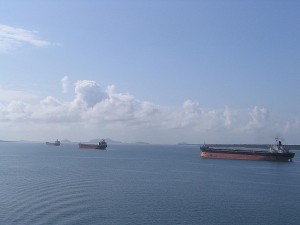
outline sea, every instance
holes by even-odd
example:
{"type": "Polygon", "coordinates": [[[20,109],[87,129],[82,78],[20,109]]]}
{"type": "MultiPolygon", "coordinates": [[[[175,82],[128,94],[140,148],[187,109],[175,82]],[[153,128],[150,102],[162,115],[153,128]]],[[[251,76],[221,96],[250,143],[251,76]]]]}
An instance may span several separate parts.
{"type": "Polygon", "coordinates": [[[200,150],[198,145],[143,145],[113,144],[109,145],[106,151],[100,150],[85,150],[79,149],[77,144],[63,144],[58,147],[37,143],[0,142],[0,224],[7,225],[124,225],[174,225],[178,224],[197,225],[300,225],[300,151],[295,150],[296,154],[293,162],[280,162],[252,161],[217,159],[203,159],[199,157],[200,150]]]}

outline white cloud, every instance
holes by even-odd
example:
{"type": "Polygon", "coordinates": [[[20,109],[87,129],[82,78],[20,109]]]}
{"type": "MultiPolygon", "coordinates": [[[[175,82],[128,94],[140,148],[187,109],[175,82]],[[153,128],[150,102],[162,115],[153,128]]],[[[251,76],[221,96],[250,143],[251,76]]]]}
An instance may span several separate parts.
{"type": "Polygon", "coordinates": [[[227,106],[226,107],[223,114],[225,119],[224,124],[226,127],[230,127],[232,123],[232,113],[227,106]]]}
{"type": "Polygon", "coordinates": [[[69,84],[69,80],[68,76],[64,76],[61,80],[61,82],[62,88],[64,93],[67,93],[68,92],[69,84]]]}
{"type": "Polygon", "coordinates": [[[0,88],[0,102],[4,102],[19,101],[23,101],[37,99],[38,97],[35,93],[27,91],[16,90],[12,90],[4,89],[0,88]]]}
{"type": "Polygon", "coordinates": [[[284,128],[284,132],[289,132],[291,131],[300,129],[300,119],[298,118],[296,118],[291,121],[287,121],[284,128]]]}
{"type": "Polygon", "coordinates": [[[101,87],[95,81],[85,80],[80,80],[82,81],[77,81],[75,85],[75,91],[76,97],[74,101],[75,104],[77,105],[81,105],[89,107],[92,107],[97,103],[105,99],[106,97],[106,93],[102,91],[101,87]]]}
{"type": "Polygon", "coordinates": [[[158,111],[158,107],[151,103],[143,101],[136,100],[132,95],[128,94],[118,93],[115,92],[115,87],[112,85],[107,88],[106,93],[106,98],[100,101],[91,109],[87,111],[88,117],[96,119],[99,122],[113,122],[129,124],[134,125],[141,124],[145,125],[151,121],[153,122],[153,117],[158,111]]]}
{"type": "Polygon", "coordinates": [[[49,96],[47,97],[40,102],[41,106],[50,107],[54,107],[52,108],[60,106],[63,104],[58,100],[56,99],[51,96],[49,96]]]}
{"type": "Polygon", "coordinates": [[[43,40],[38,37],[37,36],[38,32],[37,31],[27,30],[6,25],[0,24],[0,52],[8,52],[15,49],[27,44],[37,47],[46,48],[44,47],[48,47],[52,44],[50,42],[43,40]]]}
{"type": "Polygon", "coordinates": [[[60,123],[60,124],[72,122],[78,122],[82,121],[81,116],[81,111],[73,107],[71,103],[67,102],[61,102],[53,97],[49,96],[44,99],[40,101],[40,104],[32,106],[31,109],[31,116],[28,120],[32,121],[50,123],[60,123]]]}
{"type": "Polygon", "coordinates": [[[27,104],[23,102],[19,101],[14,101],[10,103],[9,103],[5,109],[0,111],[2,111],[2,119],[4,119],[6,121],[20,121],[27,120],[30,115],[30,106],[27,104]]]}
{"type": "Polygon", "coordinates": [[[262,129],[266,124],[269,117],[268,116],[269,114],[267,109],[263,108],[258,108],[256,105],[249,113],[251,119],[248,124],[247,124],[245,128],[249,130],[251,130],[262,129]]]}
{"type": "Polygon", "coordinates": [[[189,100],[185,101],[180,107],[165,107],[154,104],[150,102],[138,100],[136,97],[130,94],[117,92],[114,85],[109,86],[104,90],[94,81],[86,80],[76,81],[74,92],[76,97],[70,101],[61,101],[51,96],[45,98],[35,104],[26,103],[26,99],[16,101],[15,98],[0,105],[0,123],[4,128],[9,123],[11,128],[16,127],[20,130],[23,125],[25,130],[29,123],[37,130],[36,135],[42,135],[38,132],[50,126],[53,131],[62,132],[62,135],[67,136],[66,134],[74,135],[81,138],[83,134],[91,138],[98,137],[99,132],[103,132],[102,137],[113,137],[121,139],[139,137],[144,137],[144,141],[176,142],[185,141],[196,142],[201,143],[204,139],[208,142],[211,140],[215,142],[249,142],[249,137],[252,136],[254,141],[261,140],[265,137],[272,138],[277,131],[296,132],[300,130],[299,119],[292,121],[279,120],[272,117],[268,110],[264,108],[260,108],[256,106],[251,109],[233,109],[226,106],[224,109],[209,109],[201,107],[200,103],[189,100]]]}

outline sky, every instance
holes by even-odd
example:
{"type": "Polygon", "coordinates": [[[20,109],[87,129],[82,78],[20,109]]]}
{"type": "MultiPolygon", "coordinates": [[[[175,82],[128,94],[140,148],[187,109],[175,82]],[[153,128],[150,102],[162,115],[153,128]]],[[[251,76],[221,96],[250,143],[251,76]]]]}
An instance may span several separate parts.
{"type": "Polygon", "coordinates": [[[14,0],[0,0],[0,140],[19,140],[42,141],[68,139],[72,141],[86,141],[96,138],[108,138],[124,142],[146,142],[158,144],[195,143],[273,143],[275,137],[283,137],[287,144],[300,144],[300,21],[300,2],[295,0],[247,0],[243,1],[233,0],[224,1],[218,0],[93,0],[47,0],[43,1],[33,0],[20,1],[14,0]]]}

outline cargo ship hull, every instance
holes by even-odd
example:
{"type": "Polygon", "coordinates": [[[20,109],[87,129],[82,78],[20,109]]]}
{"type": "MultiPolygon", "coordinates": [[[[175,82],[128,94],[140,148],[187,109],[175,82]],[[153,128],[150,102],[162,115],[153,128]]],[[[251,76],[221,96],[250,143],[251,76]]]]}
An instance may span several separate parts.
{"type": "Polygon", "coordinates": [[[102,150],[106,150],[107,146],[106,144],[101,145],[89,144],[83,144],[79,143],[79,148],[84,149],[95,149],[102,150]]]}
{"type": "Polygon", "coordinates": [[[295,153],[290,152],[286,153],[274,153],[266,151],[242,150],[233,150],[221,149],[205,148],[201,148],[202,151],[200,155],[201,158],[211,158],[228,159],[249,160],[254,160],[275,161],[280,161],[285,162],[292,161],[293,156],[294,157],[295,153]]]}
{"type": "Polygon", "coordinates": [[[46,145],[55,146],[60,146],[60,142],[46,142],[46,145]]]}

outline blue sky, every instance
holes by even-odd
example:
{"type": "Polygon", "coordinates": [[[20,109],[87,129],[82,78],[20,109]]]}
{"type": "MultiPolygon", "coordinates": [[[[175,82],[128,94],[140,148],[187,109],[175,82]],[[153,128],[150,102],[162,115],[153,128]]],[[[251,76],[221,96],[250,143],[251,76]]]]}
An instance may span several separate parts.
{"type": "Polygon", "coordinates": [[[299,73],[300,39],[299,19],[300,2],[296,1],[167,1],[125,1],[66,1],[23,1],[0,1],[0,139],[13,140],[25,139],[42,141],[59,138],[67,138],[75,141],[106,137],[127,142],[144,141],[154,143],[175,143],[183,141],[194,143],[210,142],[217,143],[271,143],[275,136],[283,136],[288,144],[299,143],[300,123],[299,73]]]}

